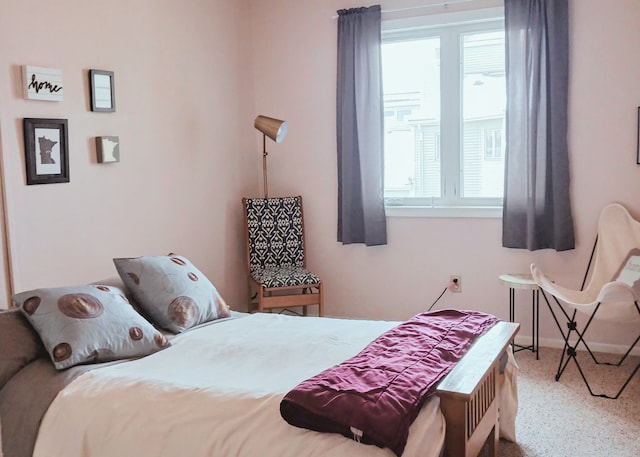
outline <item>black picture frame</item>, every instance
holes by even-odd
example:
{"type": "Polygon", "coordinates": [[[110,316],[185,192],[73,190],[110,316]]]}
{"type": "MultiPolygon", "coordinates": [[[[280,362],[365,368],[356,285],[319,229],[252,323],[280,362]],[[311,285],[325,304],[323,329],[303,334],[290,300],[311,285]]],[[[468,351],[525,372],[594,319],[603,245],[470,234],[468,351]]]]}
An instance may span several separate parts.
{"type": "Polygon", "coordinates": [[[640,165],[640,107],[638,107],[637,128],[637,146],[636,163],[640,165]]]}
{"type": "Polygon", "coordinates": [[[114,72],[110,71],[91,69],[89,73],[90,98],[91,102],[91,111],[98,112],[115,112],[114,72]]]}
{"type": "Polygon", "coordinates": [[[23,118],[26,173],[26,179],[27,185],[58,183],[70,182],[68,151],[68,119],[23,118]]]}

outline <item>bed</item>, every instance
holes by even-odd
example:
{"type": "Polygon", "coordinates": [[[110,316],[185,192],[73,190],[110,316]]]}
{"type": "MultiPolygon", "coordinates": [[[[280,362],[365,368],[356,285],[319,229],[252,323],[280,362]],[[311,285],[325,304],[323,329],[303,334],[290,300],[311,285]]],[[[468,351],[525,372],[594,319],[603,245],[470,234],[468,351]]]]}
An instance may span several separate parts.
{"type": "MultiPolygon", "coordinates": [[[[190,327],[176,334],[165,332],[150,339],[163,348],[141,357],[99,363],[101,351],[92,351],[92,362],[57,370],[21,311],[0,312],[0,445],[5,457],[111,457],[117,455],[154,456],[350,456],[395,456],[390,449],[359,443],[356,436],[349,438],[336,433],[322,433],[289,425],[279,413],[283,398],[299,384],[355,356],[383,336],[400,326],[398,322],[289,316],[282,314],[248,314],[231,312],[219,318],[190,327]]],[[[411,425],[402,457],[476,456],[488,440],[490,455],[496,457],[499,434],[499,403],[503,364],[514,365],[507,348],[520,327],[516,323],[498,322],[475,341],[460,361],[438,384],[436,394],[420,405],[419,413],[411,425]]],[[[123,293],[116,287],[99,285],[99,293],[123,293]]],[[[132,332],[131,336],[141,341],[141,332],[132,332]]],[[[512,410],[514,405],[502,404],[512,410]]]]}
{"type": "MultiPolygon", "coordinates": [[[[134,455],[141,456],[209,455],[284,456],[314,455],[393,456],[389,450],[360,444],[339,435],[319,433],[290,426],[278,416],[278,405],[283,395],[295,384],[325,368],[355,354],[372,339],[397,324],[393,322],[361,321],[266,314],[243,315],[234,313],[233,317],[206,324],[174,337],[170,348],[133,361],[98,365],[79,376],[57,395],[43,418],[33,457],[134,455]]],[[[481,338],[440,385],[438,395],[426,403],[411,428],[404,456],[437,456],[446,441],[446,455],[476,455],[488,436],[494,446],[497,441],[497,412],[496,391],[499,357],[512,337],[517,325],[500,322],[481,338]]],[[[12,419],[2,416],[2,425],[12,419]]]]}

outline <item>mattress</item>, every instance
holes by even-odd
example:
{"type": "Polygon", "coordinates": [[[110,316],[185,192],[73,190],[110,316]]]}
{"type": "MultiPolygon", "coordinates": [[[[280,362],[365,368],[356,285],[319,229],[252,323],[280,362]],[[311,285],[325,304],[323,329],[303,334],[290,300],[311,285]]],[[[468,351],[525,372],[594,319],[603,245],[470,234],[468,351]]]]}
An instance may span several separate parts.
{"type": "MultiPolygon", "coordinates": [[[[171,347],[143,358],[98,368],[82,374],[58,394],[43,418],[33,457],[112,457],[116,455],[145,456],[263,456],[268,457],[329,456],[370,457],[395,455],[390,450],[362,444],[337,434],[315,432],[289,425],[280,417],[279,404],[284,395],[302,381],[358,353],[371,341],[399,323],[383,321],[369,321],[292,316],[273,314],[252,314],[213,322],[190,330],[173,338],[171,347]]],[[[444,441],[445,425],[437,397],[432,397],[423,406],[411,429],[403,457],[434,457],[440,455],[444,441]]]]}

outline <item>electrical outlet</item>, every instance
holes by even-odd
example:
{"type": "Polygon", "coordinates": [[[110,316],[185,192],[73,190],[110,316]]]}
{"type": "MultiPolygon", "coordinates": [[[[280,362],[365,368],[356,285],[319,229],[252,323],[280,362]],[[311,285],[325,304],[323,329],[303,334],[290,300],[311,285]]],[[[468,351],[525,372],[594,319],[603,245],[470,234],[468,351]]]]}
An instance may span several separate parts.
{"type": "Polygon", "coordinates": [[[461,275],[451,275],[450,277],[451,289],[452,292],[458,293],[462,292],[462,279],[461,275]]]}

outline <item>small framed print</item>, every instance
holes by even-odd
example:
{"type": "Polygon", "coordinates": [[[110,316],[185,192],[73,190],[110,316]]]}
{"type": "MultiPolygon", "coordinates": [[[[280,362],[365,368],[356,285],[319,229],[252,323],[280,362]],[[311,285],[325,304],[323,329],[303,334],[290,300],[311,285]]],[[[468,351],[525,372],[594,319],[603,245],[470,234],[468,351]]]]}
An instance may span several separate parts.
{"type": "Polygon", "coordinates": [[[89,72],[90,88],[91,110],[95,112],[115,112],[114,76],[114,72],[110,71],[98,70],[91,69],[89,72]]]}
{"type": "Polygon", "coordinates": [[[27,185],[57,183],[70,182],[68,155],[68,124],[67,119],[56,119],[24,118],[23,123],[25,152],[26,174],[27,185]]]}
{"type": "Polygon", "coordinates": [[[100,137],[96,137],[96,143],[97,159],[98,163],[112,163],[120,161],[119,144],[119,136],[102,136],[100,137]]]}
{"type": "Polygon", "coordinates": [[[63,82],[62,71],[57,69],[24,65],[23,70],[24,98],[32,100],[63,101],[63,82]]]}
{"type": "Polygon", "coordinates": [[[637,128],[637,156],[636,163],[640,165],[640,107],[638,107],[637,128]]]}

